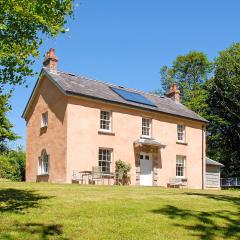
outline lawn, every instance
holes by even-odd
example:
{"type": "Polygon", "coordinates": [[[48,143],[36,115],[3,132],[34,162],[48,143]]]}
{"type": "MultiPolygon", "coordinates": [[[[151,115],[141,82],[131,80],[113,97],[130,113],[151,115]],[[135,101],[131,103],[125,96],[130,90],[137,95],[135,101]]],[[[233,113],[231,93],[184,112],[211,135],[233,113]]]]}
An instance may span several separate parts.
{"type": "Polygon", "coordinates": [[[96,239],[100,240],[119,239],[147,239],[151,240],[170,239],[240,239],[240,191],[198,191],[178,189],[164,189],[156,187],[133,187],[111,186],[64,185],[37,183],[22,183],[0,182],[0,239],[13,240],[29,239],[33,240],[38,239],[44,240],[51,239],[96,239]]]}

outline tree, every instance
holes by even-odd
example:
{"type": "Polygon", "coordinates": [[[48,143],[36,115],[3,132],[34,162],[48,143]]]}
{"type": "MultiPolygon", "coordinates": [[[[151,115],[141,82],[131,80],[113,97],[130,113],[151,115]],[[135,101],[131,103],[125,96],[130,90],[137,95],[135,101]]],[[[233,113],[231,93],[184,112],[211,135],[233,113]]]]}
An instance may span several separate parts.
{"type": "Polygon", "coordinates": [[[20,0],[0,0],[0,151],[6,148],[6,141],[10,140],[14,140],[18,137],[11,131],[12,125],[6,117],[6,113],[11,109],[8,100],[11,95],[4,93],[4,86],[8,85],[25,84],[26,76],[32,76],[35,74],[32,69],[36,57],[40,55],[39,48],[43,41],[43,36],[51,37],[55,37],[58,33],[66,31],[65,26],[67,16],[73,16],[73,0],[20,0]]]}
{"type": "Polygon", "coordinates": [[[206,110],[207,105],[205,101],[207,97],[206,83],[212,70],[212,63],[209,62],[207,57],[203,52],[192,51],[187,54],[178,56],[173,62],[171,67],[163,66],[160,71],[161,77],[161,86],[163,91],[167,92],[171,85],[175,82],[180,90],[181,98],[181,103],[188,107],[199,114],[204,117],[207,115],[206,110]]]}
{"type": "Polygon", "coordinates": [[[44,35],[52,37],[56,36],[60,32],[67,31],[64,28],[66,16],[72,16],[73,12],[73,0],[31,0],[33,1],[25,0],[0,0],[0,88],[7,84],[25,84],[25,76],[31,76],[34,74],[32,67],[35,61],[34,59],[40,54],[38,50],[43,41],[42,38],[44,35]]]}
{"type": "Polygon", "coordinates": [[[10,179],[14,181],[21,181],[25,180],[25,153],[20,147],[16,150],[9,150],[1,153],[0,156],[0,167],[1,165],[0,172],[0,178],[5,178],[10,179]]]}
{"type": "Polygon", "coordinates": [[[234,44],[224,51],[220,52],[215,61],[215,66],[214,77],[209,83],[208,88],[209,92],[207,100],[210,114],[213,118],[210,122],[212,129],[208,138],[208,144],[212,155],[224,164],[223,173],[224,176],[240,176],[240,43],[234,44]]]}
{"type": "Polygon", "coordinates": [[[10,98],[11,94],[10,93],[8,94],[0,95],[0,152],[2,152],[7,149],[7,141],[12,141],[17,139],[18,137],[12,130],[13,126],[7,118],[6,115],[9,110],[11,110],[11,106],[9,105],[8,100],[10,98]]]}

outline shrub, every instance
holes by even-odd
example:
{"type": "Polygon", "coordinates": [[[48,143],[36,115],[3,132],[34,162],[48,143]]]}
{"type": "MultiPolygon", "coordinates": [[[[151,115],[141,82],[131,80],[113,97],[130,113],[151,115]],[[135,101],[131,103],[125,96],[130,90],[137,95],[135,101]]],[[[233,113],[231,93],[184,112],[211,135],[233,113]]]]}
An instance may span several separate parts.
{"type": "Polygon", "coordinates": [[[18,150],[9,150],[4,152],[0,154],[0,178],[4,178],[9,179],[15,181],[21,181],[25,180],[25,152],[20,148],[16,149],[18,150]]]}
{"type": "Polygon", "coordinates": [[[128,174],[126,173],[130,172],[131,168],[131,165],[128,163],[126,163],[121,160],[117,160],[115,163],[115,171],[119,173],[122,172],[120,173],[128,174]]]}
{"type": "Polygon", "coordinates": [[[130,183],[130,177],[128,175],[128,171],[129,173],[131,169],[131,165],[128,163],[126,163],[120,160],[119,160],[115,162],[115,170],[117,178],[116,184],[118,185],[120,184],[125,185],[130,183]]]}

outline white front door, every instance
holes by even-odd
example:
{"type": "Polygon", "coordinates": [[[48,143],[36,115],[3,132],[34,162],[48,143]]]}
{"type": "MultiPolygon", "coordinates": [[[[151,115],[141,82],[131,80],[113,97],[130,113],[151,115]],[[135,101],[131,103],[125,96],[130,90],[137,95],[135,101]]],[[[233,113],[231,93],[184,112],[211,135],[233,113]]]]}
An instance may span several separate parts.
{"type": "Polygon", "coordinates": [[[152,155],[148,153],[140,153],[140,185],[147,186],[152,186],[153,184],[153,179],[152,170],[153,166],[152,155]]]}

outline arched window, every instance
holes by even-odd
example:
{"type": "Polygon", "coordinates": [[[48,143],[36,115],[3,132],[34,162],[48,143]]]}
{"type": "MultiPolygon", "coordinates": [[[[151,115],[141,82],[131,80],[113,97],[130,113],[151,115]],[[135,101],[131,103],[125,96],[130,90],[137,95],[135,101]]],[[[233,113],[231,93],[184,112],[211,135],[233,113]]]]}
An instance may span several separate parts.
{"type": "Polygon", "coordinates": [[[39,158],[39,174],[48,174],[49,172],[49,156],[46,151],[45,148],[43,151],[42,149],[41,156],[39,158]]]}

